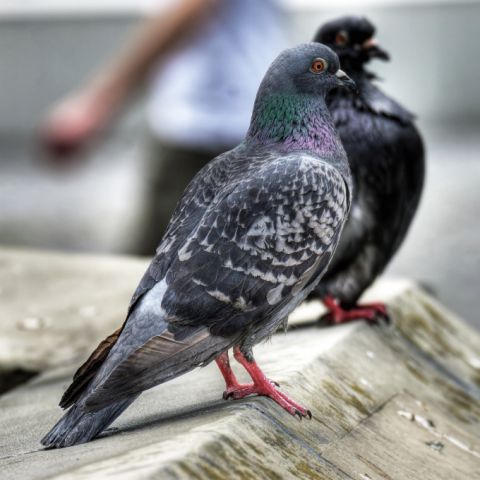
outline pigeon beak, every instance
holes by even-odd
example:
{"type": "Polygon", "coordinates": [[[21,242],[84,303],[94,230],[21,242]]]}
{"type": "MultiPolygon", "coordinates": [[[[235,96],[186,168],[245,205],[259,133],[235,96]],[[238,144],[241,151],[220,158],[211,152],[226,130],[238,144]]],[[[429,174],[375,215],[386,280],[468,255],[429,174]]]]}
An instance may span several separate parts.
{"type": "Polygon", "coordinates": [[[362,43],[362,47],[367,53],[370,58],[378,58],[385,61],[389,61],[390,57],[388,53],[379,47],[376,39],[371,38],[362,43]]]}
{"type": "Polygon", "coordinates": [[[345,89],[358,93],[358,88],[355,82],[349,77],[345,74],[345,72],[340,69],[335,73],[335,75],[334,76],[336,80],[336,86],[345,88],[345,89]]]}

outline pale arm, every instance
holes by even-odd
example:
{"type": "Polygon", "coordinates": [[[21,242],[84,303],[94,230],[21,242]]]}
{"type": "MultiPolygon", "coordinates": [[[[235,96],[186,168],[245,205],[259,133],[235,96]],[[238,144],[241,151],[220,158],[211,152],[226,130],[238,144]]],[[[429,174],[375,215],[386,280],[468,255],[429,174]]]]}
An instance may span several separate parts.
{"type": "Polygon", "coordinates": [[[167,13],[157,14],[140,24],[114,58],[99,71],[89,78],[82,86],[55,105],[45,117],[40,127],[40,135],[49,152],[54,156],[63,158],[79,151],[107,126],[114,114],[134,90],[143,82],[150,71],[173,47],[188,31],[213,14],[220,0],[178,0],[167,13]]]}

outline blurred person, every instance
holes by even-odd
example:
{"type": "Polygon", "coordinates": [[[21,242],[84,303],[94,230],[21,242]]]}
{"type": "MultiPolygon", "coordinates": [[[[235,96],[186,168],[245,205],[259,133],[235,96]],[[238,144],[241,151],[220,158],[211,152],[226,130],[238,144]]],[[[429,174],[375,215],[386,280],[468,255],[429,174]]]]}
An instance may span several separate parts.
{"type": "Polygon", "coordinates": [[[86,150],[106,129],[118,113],[120,108],[145,80],[150,81],[147,115],[149,130],[149,165],[146,206],[139,229],[137,246],[134,253],[145,255],[153,254],[163,235],[172,213],[185,188],[197,172],[217,155],[236,146],[246,134],[257,89],[264,73],[277,54],[287,46],[280,8],[274,0],[179,0],[166,12],[156,14],[141,24],[115,57],[81,87],[54,106],[43,121],[40,130],[42,141],[51,156],[62,162],[86,150]]]}

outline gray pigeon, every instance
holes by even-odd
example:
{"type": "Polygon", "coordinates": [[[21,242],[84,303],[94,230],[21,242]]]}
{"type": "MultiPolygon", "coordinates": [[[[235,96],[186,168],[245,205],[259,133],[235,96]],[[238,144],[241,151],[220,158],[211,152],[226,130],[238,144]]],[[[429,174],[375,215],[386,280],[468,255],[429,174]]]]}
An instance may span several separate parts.
{"type": "Polygon", "coordinates": [[[127,318],[122,328],[103,341],[77,373],[59,405],[70,409],[41,442],[47,447],[64,447],[88,442],[106,428],[144,391],[216,360],[226,382],[225,398],[240,398],[253,393],[269,396],[291,414],[312,417],[308,410],[290,399],[268,380],[254,361],[252,347],[271,336],[300,302],[311,292],[327,268],[339,239],[351,203],[351,179],[347,158],[325,104],[325,95],[333,88],[340,86],[355,90],[357,86],[339,68],[338,55],[319,43],[308,43],[284,50],[271,65],[259,88],[249,130],[245,139],[238,147],[217,157],[199,172],[183,194],[155,256],[132,298],[127,318]],[[253,383],[241,385],[231,371],[227,350],[232,347],[235,358],[250,374],[253,383]]]}
{"type": "Polygon", "coordinates": [[[374,321],[377,316],[387,317],[387,310],[382,303],[356,305],[361,295],[383,271],[400,246],[406,235],[417,208],[422,191],[424,175],[424,152],[422,140],[413,122],[414,116],[372,84],[374,76],[365,69],[365,65],[373,58],[388,60],[388,54],[379,47],[373,37],[375,29],[369,21],[363,17],[347,16],[327,23],[321,27],[314,40],[332,48],[339,56],[343,68],[359,87],[359,95],[338,90],[328,95],[326,101],[334,122],[347,153],[353,177],[353,199],[351,211],[336,252],[328,271],[312,294],[320,298],[328,308],[327,321],[342,323],[359,319],[374,321]]]}

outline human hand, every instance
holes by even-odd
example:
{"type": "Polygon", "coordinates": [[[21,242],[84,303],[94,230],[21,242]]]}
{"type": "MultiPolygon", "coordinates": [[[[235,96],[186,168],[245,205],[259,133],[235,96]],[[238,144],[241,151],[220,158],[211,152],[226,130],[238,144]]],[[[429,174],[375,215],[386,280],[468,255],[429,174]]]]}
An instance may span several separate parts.
{"type": "Polygon", "coordinates": [[[40,125],[39,131],[40,141],[45,152],[53,161],[66,161],[85,151],[93,141],[105,128],[110,116],[111,106],[93,91],[85,90],[70,96],[56,104],[47,114],[40,125]]]}

